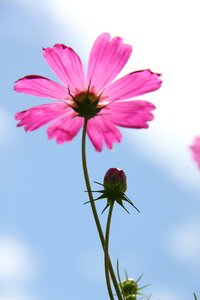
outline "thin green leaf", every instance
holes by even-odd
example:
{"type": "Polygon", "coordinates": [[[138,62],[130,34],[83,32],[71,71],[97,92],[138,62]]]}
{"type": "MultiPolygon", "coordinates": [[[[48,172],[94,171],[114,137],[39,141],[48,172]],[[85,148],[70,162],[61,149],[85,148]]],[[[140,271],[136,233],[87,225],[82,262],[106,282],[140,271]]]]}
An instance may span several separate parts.
{"type": "Polygon", "coordinates": [[[194,297],[195,300],[198,300],[196,295],[197,294],[193,293],[194,297]]]}

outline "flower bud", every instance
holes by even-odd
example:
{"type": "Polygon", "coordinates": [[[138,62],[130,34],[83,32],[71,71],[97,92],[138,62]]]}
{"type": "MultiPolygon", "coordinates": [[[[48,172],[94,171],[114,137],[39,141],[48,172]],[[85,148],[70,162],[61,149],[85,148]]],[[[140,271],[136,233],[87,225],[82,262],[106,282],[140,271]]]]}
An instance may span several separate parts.
{"type": "Polygon", "coordinates": [[[93,191],[91,192],[98,192],[102,194],[97,198],[94,201],[107,198],[107,204],[103,210],[102,213],[112,204],[114,204],[115,201],[120,205],[129,213],[127,209],[124,207],[123,202],[124,201],[128,202],[131,205],[139,212],[137,208],[126,195],[124,192],[126,191],[127,187],[126,176],[123,170],[122,170],[118,168],[110,168],[106,173],[104,177],[104,181],[103,184],[95,181],[95,183],[100,185],[104,187],[104,189],[103,190],[99,190],[93,191]]]}
{"type": "Polygon", "coordinates": [[[106,173],[104,177],[104,184],[105,188],[109,189],[110,190],[115,190],[115,192],[120,192],[124,193],[126,190],[127,189],[126,176],[123,170],[122,170],[118,168],[110,168],[106,173]]]}
{"type": "Polygon", "coordinates": [[[129,279],[125,280],[122,284],[121,282],[121,287],[123,295],[128,298],[125,299],[137,299],[136,298],[136,297],[138,290],[137,282],[131,279],[129,279]],[[132,295],[132,298],[131,297],[132,295]]]}
{"type": "Polygon", "coordinates": [[[135,295],[132,295],[128,296],[124,299],[129,300],[136,300],[137,298],[137,296],[135,295]]]}

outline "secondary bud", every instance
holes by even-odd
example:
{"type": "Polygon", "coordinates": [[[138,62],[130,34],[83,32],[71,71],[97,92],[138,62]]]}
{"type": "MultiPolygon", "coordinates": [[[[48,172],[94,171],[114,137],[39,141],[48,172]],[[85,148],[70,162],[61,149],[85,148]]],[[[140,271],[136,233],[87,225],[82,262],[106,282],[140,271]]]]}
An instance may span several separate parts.
{"type": "Polygon", "coordinates": [[[110,190],[115,190],[115,192],[120,192],[124,193],[126,191],[127,187],[126,176],[123,170],[122,170],[118,168],[110,168],[106,173],[104,177],[104,184],[105,188],[109,189],[110,190]]]}
{"type": "MultiPolygon", "coordinates": [[[[131,279],[129,279],[125,280],[122,284],[121,282],[121,287],[123,295],[126,297],[135,297],[136,300],[136,297],[138,290],[137,282],[131,279]]],[[[129,298],[125,298],[128,299],[129,299],[129,298]]],[[[133,298],[130,298],[130,300],[131,299],[133,298]]]]}

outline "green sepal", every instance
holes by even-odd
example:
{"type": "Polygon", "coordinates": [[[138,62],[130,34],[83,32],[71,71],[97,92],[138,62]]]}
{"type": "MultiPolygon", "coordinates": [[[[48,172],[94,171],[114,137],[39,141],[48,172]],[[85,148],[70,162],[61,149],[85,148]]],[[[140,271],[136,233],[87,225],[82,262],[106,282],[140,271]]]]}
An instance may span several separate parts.
{"type": "MultiPolygon", "coordinates": [[[[104,189],[103,190],[87,191],[84,192],[95,192],[101,193],[101,195],[95,199],[93,201],[95,201],[103,199],[107,199],[107,203],[101,214],[109,207],[111,201],[116,201],[129,215],[130,213],[125,207],[122,200],[126,201],[127,202],[132,206],[140,213],[139,209],[134,205],[132,201],[128,198],[124,192],[122,192],[119,190],[120,186],[118,183],[115,187],[111,188],[101,183],[95,181],[93,182],[104,187],[104,189]]],[[[83,204],[86,204],[92,201],[90,201],[88,201],[83,204]]]]}
{"type": "Polygon", "coordinates": [[[103,213],[110,205],[108,202],[107,204],[103,210],[102,210],[101,214],[103,214],[103,213]]]}

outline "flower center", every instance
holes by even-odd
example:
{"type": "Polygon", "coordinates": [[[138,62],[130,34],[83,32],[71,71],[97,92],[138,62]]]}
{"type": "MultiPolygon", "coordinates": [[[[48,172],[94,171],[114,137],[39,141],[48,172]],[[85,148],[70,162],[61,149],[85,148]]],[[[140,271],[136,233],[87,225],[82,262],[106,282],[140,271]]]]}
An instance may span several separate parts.
{"type": "Polygon", "coordinates": [[[73,100],[73,104],[70,106],[72,107],[74,111],[78,113],[78,116],[83,117],[89,119],[97,115],[104,106],[100,106],[99,103],[99,101],[101,94],[98,96],[94,93],[88,91],[90,90],[82,92],[81,92],[73,96],[69,93],[73,100]]]}

